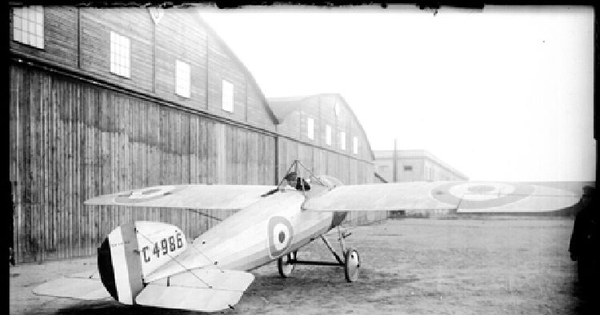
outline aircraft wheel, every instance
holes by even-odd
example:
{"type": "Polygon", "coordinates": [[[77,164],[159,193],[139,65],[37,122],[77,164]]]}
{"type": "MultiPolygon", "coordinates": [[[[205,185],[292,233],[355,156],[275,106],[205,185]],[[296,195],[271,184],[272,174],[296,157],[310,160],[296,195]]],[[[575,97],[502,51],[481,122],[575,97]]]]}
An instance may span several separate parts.
{"type": "Polygon", "coordinates": [[[345,277],[348,282],[354,282],[358,279],[360,263],[360,259],[358,251],[351,248],[346,251],[345,256],[345,262],[344,266],[345,272],[345,277]]]}
{"type": "Polygon", "coordinates": [[[292,252],[288,254],[283,256],[281,256],[278,260],[278,269],[280,276],[284,278],[288,278],[290,276],[294,269],[296,265],[294,262],[296,259],[296,252],[292,252]]]}

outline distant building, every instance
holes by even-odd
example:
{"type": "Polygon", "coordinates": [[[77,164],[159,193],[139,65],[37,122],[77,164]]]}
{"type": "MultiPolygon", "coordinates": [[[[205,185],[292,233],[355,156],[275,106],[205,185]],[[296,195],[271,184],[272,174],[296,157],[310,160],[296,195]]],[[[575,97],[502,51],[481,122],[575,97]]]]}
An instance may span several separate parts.
{"type": "Polygon", "coordinates": [[[388,182],[430,181],[467,181],[468,177],[439,159],[429,152],[424,150],[398,150],[396,158],[396,176],[394,177],[394,150],[381,150],[379,151],[373,151],[375,158],[375,169],[377,174],[388,182]]]}

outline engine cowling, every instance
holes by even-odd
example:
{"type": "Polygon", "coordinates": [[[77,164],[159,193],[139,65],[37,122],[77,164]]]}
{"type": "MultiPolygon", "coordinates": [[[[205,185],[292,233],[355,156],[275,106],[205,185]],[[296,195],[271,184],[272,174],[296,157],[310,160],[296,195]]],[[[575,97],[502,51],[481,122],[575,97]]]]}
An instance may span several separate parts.
{"type": "Polygon", "coordinates": [[[144,278],[183,252],[187,248],[187,244],[184,233],[177,226],[159,222],[137,221],[119,226],[110,233],[103,242],[98,250],[98,266],[101,279],[108,292],[117,300],[125,304],[134,304],[135,298],[145,286],[144,278]]]}

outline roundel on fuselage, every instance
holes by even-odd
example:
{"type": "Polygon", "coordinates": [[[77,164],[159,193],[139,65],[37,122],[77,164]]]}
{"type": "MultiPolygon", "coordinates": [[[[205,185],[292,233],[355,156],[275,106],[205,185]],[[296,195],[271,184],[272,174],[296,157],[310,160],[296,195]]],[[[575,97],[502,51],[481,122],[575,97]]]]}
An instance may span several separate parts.
{"type": "Polygon", "coordinates": [[[284,254],[287,249],[291,246],[293,238],[293,228],[290,222],[286,218],[279,216],[275,216],[269,219],[267,234],[268,242],[268,248],[269,254],[271,258],[276,258],[284,254]]]}

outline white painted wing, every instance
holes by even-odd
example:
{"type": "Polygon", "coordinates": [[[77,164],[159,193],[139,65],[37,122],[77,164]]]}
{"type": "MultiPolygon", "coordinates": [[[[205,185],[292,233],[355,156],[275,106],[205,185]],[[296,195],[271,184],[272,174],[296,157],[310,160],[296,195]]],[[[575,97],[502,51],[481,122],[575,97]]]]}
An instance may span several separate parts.
{"type": "Polygon", "coordinates": [[[210,210],[235,210],[244,208],[260,200],[262,195],[276,188],[276,186],[256,185],[168,185],[164,186],[157,186],[131,190],[114,194],[98,196],[85,201],[85,205],[110,205],[144,207],[190,208],[210,210]]]}
{"type": "Polygon", "coordinates": [[[430,182],[412,182],[408,183],[378,184],[356,185],[346,185],[337,187],[328,193],[311,199],[306,202],[302,208],[315,211],[365,211],[374,210],[387,211],[413,209],[455,209],[458,205],[439,201],[431,197],[431,192],[433,188],[440,184],[430,182]]]}
{"type": "Polygon", "coordinates": [[[100,279],[97,271],[90,271],[53,280],[42,284],[34,288],[33,292],[38,295],[79,299],[84,300],[97,300],[111,297],[103,285],[100,279]]]}
{"type": "Polygon", "coordinates": [[[175,309],[181,309],[205,312],[213,312],[231,308],[238,303],[244,292],[255,278],[252,274],[241,271],[222,270],[214,269],[195,269],[166,278],[149,283],[136,298],[136,303],[142,305],[175,309]]]}
{"type": "Polygon", "coordinates": [[[407,182],[403,183],[358,185],[341,186],[324,195],[310,199],[302,207],[307,210],[318,211],[377,211],[450,209],[459,212],[482,213],[488,212],[501,213],[557,211],[574,205],[579,199],[579,194],[573,191],[552,186],[546,183],[512,183],[490,182],[407,182]]]}

